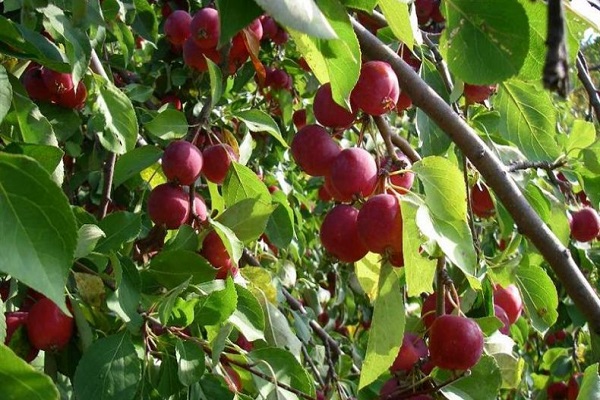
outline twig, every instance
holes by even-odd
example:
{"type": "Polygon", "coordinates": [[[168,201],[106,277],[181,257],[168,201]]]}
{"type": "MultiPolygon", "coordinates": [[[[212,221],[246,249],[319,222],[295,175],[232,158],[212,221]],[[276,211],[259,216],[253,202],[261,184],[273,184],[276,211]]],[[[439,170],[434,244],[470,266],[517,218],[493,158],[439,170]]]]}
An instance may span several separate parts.
{"type": "Polygon", "coordinates": [[[315,378],[318,382],[321,388],[325,388],[325,383],[321,375],[313,361],[304,344],[303,345],[302,343],[301,348],[305,361],[308,363],[315,378]]]}
{"type": "Polygon", "coordinates": [[[547,15],[547,36],[546,40],[547,50],[545,63],[543,71],[543,82],[545,87],[551,91],[555,91],[565,99],[569,88],[568,63],[565,39],[565,25],[562,0],[548,0],[547,15]]]}
{"type": "Polygon", "coordinates": [[[465,185],[466,196],[467,202],[467,208],[469,228],[471,232],[472,236],[473,243],[476,253],[476,257],[477,265],[479,265],[480,258],[481,254],[479,242],[477,233],[475,228],[471,197],[470,195],[471,189],[470,184],[469,186],[468,169],[469,165],[467,157],[462,153],[461,153],[463,164],[463,178],[465,185]]]}
{"type": "Polygon", "coordinates": [[[518,186],[509,176],[503,164],[469,125],[455,113],[449,105],[430,87],[394,52],[352,18],[352,24],[362,49],[366,56],[374,60],[382,60],[388,62],[399,77],[400,88],[406,91],[415,105],[421,108],[450,138],[469,159],[481,174],[510,214],[522,233],[528,237],[554,271],[569,295],[589,323],[591,330],[600,334],[600,299],[575,263],[569,250],[565,248],[555,235],[541,219],[522,194],[518,186]]]}
{"type": "MultiPolygon", "coordinates": [[[[386,137],[390,138],[391,143],[397,147],[407,156],[411,163],[415,163],[421,159],[420,155],[417,153],[407,140],[402,137],[394,132],[391,127],[388,123],[383,116],[378,116],[373,118],[380,132],[384,138],[385,141],[386,137]]],[[[386,141],[386,147],[388,146],[386,141]]]]}
{"type": "Polygon", "coordinates": [[[548,172],[562,167],[567,164],[567,159],[562,159],[554,162],[542,161],[530,161],[518,162],[510,163],[507,167],[508,172],[514,172],[519,170],[534,169],[542,169],[548,172]]]}
{"type": "Polygon", "coordinates": [[[593,83],[589,74],[583,54],[580,52],[578,55],[576,62],[578,78],[582,83],[588,95],[589,99],[590,105],[593,109],[597,120],[600,120],[600,97],[593,83]]]}

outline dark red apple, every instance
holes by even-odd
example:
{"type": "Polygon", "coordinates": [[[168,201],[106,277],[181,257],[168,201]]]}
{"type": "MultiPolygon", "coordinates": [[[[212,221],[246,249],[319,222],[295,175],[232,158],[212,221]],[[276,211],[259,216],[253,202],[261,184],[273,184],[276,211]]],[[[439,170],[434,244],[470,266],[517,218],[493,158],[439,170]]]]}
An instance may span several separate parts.
{"type": "Polygon", "coordinates": [[[191,20],[190,26],[191,36],[196,42],[201,49],[213,49],[217,46],[220,34],[220,23],[219,14],[216,9],[207,7],[196,12],[191,20]]]}
{"type": "Polygon", "coordinates": [[[402,219],[400,205],[396,196],[389,194],[379,194],[369,198],[363,205],[359,212],[357,220],[357,224],[359,236],[362,242],[369,251],[382,254],[389,249],[396,252],[402,252],[402,219]]]}
{"type": "Polygon", "coordinates": [[[467,104],[481,103],[488,99],[497,89],[497,85],[473,85],[465,83],[463,92],[466,100],[467,104]]]}
{"type": "Polygon", "coordinates": [[[478,362],[482,355],[483,351],[483,334],[479,326],[472,320],[465,317],[445,314],[439,317],[435,320],[429,332],[429,343],[430,359],[437,367],[452,370],[466,370],[472,367],[478,362]]]}
{"type": "Polygon", "coordinates": [[[405,170],[410,168],[412,164],[406,155],[400,151],[396,151],[399,162],[394,162],[388,157],[383,158],[380,164],[380,168],[386,168],[389,172],[389,182],[392,186],[388,192],[392,194],[395,192],[401,194],[407,193],[413,187],[415,176],[413,172],[408,172],[398,173],[397,171],[405,170]]]}
{"type": "Polygon", "coordinates": [[[321,226],[320,233],[321,242],[326,250],[341,261],[346,262],[354,262],[359,260],[365,256],[368,251],[361,241],[358,233],[357,224],[358,210],[351,205],[336,205],[326,216],[321,226]]]}
{"type": "Polygon", "coordinates": [[[487,186],[479,182],[472,187],[470,193],[472,210],[475,215],[481,218],[485,218],[489,217],[493,215],[495,211],[495,207],[491,195],[487,186]]]}
{"type": "Polygon", "coordinates": [[[167,39],[171,44],[178,46],[183,44],[184,42],[191,34],[190,26],[192,18],[188,12],[183,10],[176,10],[170,14],[165,21],[164,26],[164,32],[167,39]]]}
{"type": "Polygon", "coordinates": [[[505,288],[496,285],[494,289],[494,304],[502,308],[507,314],[510,324],[514,324],[521,314],[523,309],[523,302],[519,290],[514,284],[511,284],[505,288]]]}
{"type": "Polygon", "coordinates": [[[9,312],[5,313],[6,323],[6,332],[5,345],[9,346],[19,357],[23,358],[26,362],[30,362],[37,357],[39,350],[31,345],[27,337],[27,330],[26,325],[29,314],[28,312],[16,311],[18,312],[9,312]]]}
{"type": "Polygon", "coordinates": [[[494,313],[497,318],[503,323],[503,326],[498,330],[503,334],[508,335],[510,327],[511,324],[508,316],[506,312],[503,308],[498,305],[494,305],[494,313]]]}
{"type": "Polygon", "coordinates": [[[41,68],[41,76],[44,84],[51,94],[58,95],[73,90],[74,86],[71,73],[62,73],[52,70],[48,68],[41,68]]]}
{"type": "Polygon", "coordinates": [[[404,335],[401,347],[395,360],[389,371],[393,373],[401,370],[404,371],[410,371],[420,359],[427,357],[428,353],[427,347],[422,339],[418,336],[412,333],[407,332],[404,335]]]}
{"type": "Polygon", "coordinates": [[[314,114],[317,121],[324,126],[332,128],[346,128],[352,125],[356,118],[357,111],[355,109],[352,113],[336,103],[333,99],[330,83],[326,83],[317,90],[314,100],[313,109],[314,114]]]}
{"type": "Polygon", "coordinates": [[[562,382],[555,382],[550,384],[547,388],[547,400],[568,400],[568,387],[566,383],[562,382]]]}
{"type": "Polygon", "coordinates": [[[400,92],[398,80],[396,75],[391,67],[388,63],[381,61],[368,61],[362,65],[360,75],[357,83],[351,94],[352,103],[368,114],[376,116],[381,115],[395,108],[400,92]]]}
{"type": "Polygon", "coordinates": [[[218,184],[222,184],[226,177],[231,164],[234,161],[238,161],[239,158],[231,146],[222,143],[209,146],[204,149],[202,153],[204,158],[204,165],[202,173],[208,181],[218,184]]]}
{"type": "Polygon", "coordinates": [[[307,118],[306,109],[295,110],[292,116],[292,120],[294,125],[298,130],[306,126],[307,120],[307,118]]]}
{"type": "Polygon", "coordinates": [[[55,100],[57,104],[65,108],[81,110],[84,106],[87,98],[87,89],[84,83],[80,80],[76,88],[72,89],[61,94],[56,96],[55,100]]]}
{"type": "Polygon", "coordinates": [[[172,105],[176,110],[181,111],[182,109],[182,103],[180,98],[176,95],[171,93],[172,94],[168,94],[164,95],[160,101],[160,105],[168,104],[172,105]]]}
{"type": "Polygon", "coordinates": [[[318,125],[307,125],[299,130],[294,137],[291,144],[291,152],[294,159],[301,169],[308,174],[314,176],[323,176],[327,174],[334,160],[341,152],[339,145],[335,142],[324,128],[318,125]]]}
{"type": "Polygon", "coordinates": [[[576,240],[580,242],[590,242],[600,235],[600,218],[596,210],[590,207],[585,207],[571,214],[570,224],[571,236],[576,240]]]}
{"type": "Polygon", "coordinates": [[[226,279],[228,275],[235,276],[238,270],[238,269],[227,252],[226,248],[218,234],[213,230],[207,234],[203,241],[202,247],[200,253],[212,266],[218,269],[216,276],[216,279],[226,279]]]}
{"type": "Polygon", "coordinates": [[[67,345],[73,334],[74,320],[62,312],[56,304],[47,298],[42,298],[32,306],[26,324],[28,337],[32,345],[39,350],[48,351],[57,351],[63,349],[67,345]]]}
{"type": "Polygon", "coordinates": [[[568,382],[568,387],[567,400],[576,400],[579,394],[580,387],[581,385],[581,381],[583,378],[583,374],[579,372],[577,372],[571,376],[568,382]]]}
{"type": "Polygon", "coordinates": [[[170,143],[164,151],[162,158],[162,168],[164,173],[168,180],[176,182],[182,185],[192,185],[200,175],[203,165],[203,156],[201,151],[193,144],[184,140],[178,140],[170,143]]]}
{"type": "Polygon", "coordinates": [[[396,104],[396,112],[400,114],[411,107],[412,107],[412,100],[405,91],[401,91],[396,104]]]}
{"type": "MultiPolygon", "coordinates": [[[[428,296],[423,303],[421,313],[421,317],[426,328],[429,330],[433,323],[436,319],[436,313],[437,293],[434,293],[428,296]]],[[[445,314],[450,314],[454,311],[454,307],[450,302],[446,300],[444,303],[445,307],[445,314]]]]}
{"type": "Polygon", "coordinates": [[[263,32],[263,38],[267,38],[271,39],[274,38],[279,30],[279,28],[277,24],[274,19],[269,16],[265,15],[264,15],[259,18],[259,19],[261,23],[263,32]]]}
{"type": "Polygon", "coordinates": [[[42,69],[39,65],[35,64],[30,68],[29,68],[23,73],[22,77],[22,81],[23,85],[29,96],[33,101],[40,101],[49,102],[53,99],[53,94],[46,86],[42,77],[42,69]]]}
{"type": "Polygon", "coordinates": [[[148,213],[152,221],[157,225],[163,225],[168,229],[176,229],[187,222],[190,213],[189,204],[190,203],[189,196],[181,187],[167,183],[155,187],[150,194],[148,198],[148,213]]]}
{"type": "Polygon", "coordinates": [[[362,148],[349,148],[342,151],[334,158],[329,171],[330,182],[334,189],[334,192],[330,191],[335,198],[335,192],[345,199],[352,199],[353,195],[366,197],[373,193],[377,183],[378,175],[378,170],[377,165],[372,155],[362,148]]]}
{"type": "Polygon", "coordinates": [[[196,41],[190,36],[183,44],[183,58],[186,65],[200,72],[206,72],[208,69],[208,65],[206,59],[207,58],[217,64],[221,64],[221,56],[220,52],[213,48],[207,49],[203,49],[198,46],[196,41]]]}

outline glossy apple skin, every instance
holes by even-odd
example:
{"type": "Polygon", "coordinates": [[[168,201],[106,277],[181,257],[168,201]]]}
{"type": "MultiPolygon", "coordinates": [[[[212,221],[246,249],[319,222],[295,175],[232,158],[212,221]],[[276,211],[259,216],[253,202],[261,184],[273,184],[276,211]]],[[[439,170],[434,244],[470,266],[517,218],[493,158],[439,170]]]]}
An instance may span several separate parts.
{"type": "Polygon", "coordinates": [[[206,179],[214,183],[219,184],[223,183],[229,170],[230,166],[233,161],[238,161],[239,158],[231,146],[227,144],[217,144],[206,147],[203,151],[204,163],[203,171],[202,172],[206,179]]]}
{"type": "Polygon", "coordinates": [[[195,40],[199,47],[203,49],[212,49],[217,47],[220,34],[220,27],[219,14],[216,9],[207,7],[196,12],[193,17],[190,24],[191,37],[195,40]]]}
{"type": "Polygon", "coordinates": [[[168,180],[176,182],[182,185],[192,185],[200,175],[203,165],[203,156],[201,151],[193,144],[184,140],[178,140],[170,143],[164,151],[162,158],[162,168],[168,180]]]}
{"type": "Polygon", "coordinates": [[[488,99],[497,89],[497,85],[473,85],[465,83],[464,86],[464,91],[463,91],[467,104],[481,103],[488,99]]]}
{"type": "Polygon", "coordinates": [[[58,351],[65,348],[73,334],[74,323],[73,319],[62,312],[54,302],[47,298],[43,298],[34,304],[29,312],[29,316],[26,323],[28,337],[31,343],[35,348],[45,351],[58,351]]]}
{"type": "Polygon", "coordinates": [[[566,400],[568,397],[568,385],[563,382],[555,382],[550,384],[547,388],[547,400],[566,400]]]}
{"type": "Polygon", "coordinates": [[[21,311],[16,312],[9,312],[5,313],[6,323],[6,332],[5,345],[9,346],[19,357],[23,358],[26,362],[30,362],[37,357],[39,350],[31,345],[27,337],[26,324],[30,313],[21,311]],[[21,338],[16,337],[16,343],[10,343],[14,335],[17,331],[17,329],[21,329],[21,338]]]}
{"type": "Polygon", "coordinates": [[[523,302],[519,291],[516,285],[512,284],[504,288],[498,285],[495,286],[493,295],[494,299],[494,304],[502,308],[507,314],[510,324],[514,324],[521,314],[523,309],[523,302]]]}
{"type": "Polygon", "coordinates": [[[479,360],[483,353],[483,334],[477,323],[470,319],[464,317],[446,314],[438,317],[433,323],[429,332],[429,343],[430,359],[437,367],[452,370],[465,370],[474,366],[479,360]]]}
{"type": "Polygon", "coordinates": [[[214,48],[202,49],[192,37],[188,37],[182,45],[184,63],[191,68],[200,72],[204,72],[208,71],[208,65],[206,59],[207,58],[217,64],[221,64],[221,53],[214,48]]]}
{"type": "MultiPolygon", "coordinates": [[[[436,319],[436,311],[437,293],[433,293],[427,297],[423,303],[421,313],[421,318],[423,322],[427,329],[431,329],[430,328],[436,319]]],[[[445,307],[445,314],[450,314],[454,312],[454,307],[447,299],[444,303],[445,307]]]]}
{"type": "Polygon", "coordinates": [[[56,104],[66,108],[80,110],[84,107],[87,96],[87,89],[84,83],[80,80],[76,88],[72,89],[61,94],[56,97],[56,104]]]}
{"type": "Polygon", "coordinates": [[[480,183],[478,183],[472,187],[470,193],[472,210],[475,215],[481,218],[487,218],[493,215],[495,211],[495,207],[490,193],[488,187],[480,183]]]}
{"type": "Polygon", "coordinates": [[[346,262],[354,262],[359,260],[365,256],[368,251],[361,241],[358,233],[357,224],[358,210],[350,205],[345,205],[341,204],[334,207],[326,216],[321,226],[320,233],[320,238],[325,249],[341,261],[346,262]]]}
{"type": "Polygon", "coordinates": [[[361,148],[349,148],[342,151],[336,156],[331,165],[329,172],[330,182],[334,189],[331,193],[335,197],[337,192],[343,199],[352,199],[353,196],[359,196],[366,197],[372,194],[377,184],[378,176],[378,170],[377,165],[373,157],[365,150],[361,148]]]}
{"type": "Polygon", "coordinates": [[[62,94],[73,89],[74,86],[71,74],[67,73],[62,73],[52,70],[48,68],[41,68],[41,75],[43,82],[48,90],[53,94],[58,95],[62,94]]]}
{"type": "Polygon", "coordinates": [[[292,141],[291,148],[291,152],[294,159],[303,171],[312,176],[323,176],[328,173],[331,165],[336,157],[340,154],[341,150],[339,146],[331,137],[327,131],[323,127],[316,125],[307,125],[296,133],[292,141]]]}
{"type": "Polygon", "coordinates": [[[352,113],[339,105],[333,100],[330,83],[326,83],[318,89],[314,98],[313,109],[314,114],[317,121],[324,126],[332,128],[346,128],[352,125],[356,118],[357,111],[355,109],[352,113]]]}
{"type": "Polygon", "coordinates": [[[580,387],[581,385],[581,381],[583,378],[583,374],[579,372],[577,372],[571,376],[568,382],[568,389],[567,400],[576,400],[579,394],[580,387]]]}
{"type": "Polygon", "coordinates": [[[412,333],[408,332],[404,335],[401,347],[395,360],[389,371],[393,373],[401,370],[404,371],[410,371],[421,358],[425,358],[428,354],[428,350],[423,340],[418,336],[412,333]]]}
{"type": "Polygon", "coordinates": [[[357,83],[351,94],[351,102],[366,113],[371,115],[378,116],[386,113],[395,108],[400,92],[398,80],[396,75],[388,63],[381,61],[368,61],[362,65],[360,75],[357,83]]]}
{"type": "Polygon", "coordinates": [[[169,229],[177,229],[188,221],[190,212],[189,203],[189,195],[180,187],[168,183],[157,186],[153,189],[148,198],[148,203],[147,207],[148,213],[152,221],[157,225],[162,225],[169,229]]]}
{"type": "Polygon", "coordinates": [[[387,194],[379,194],[369,198],[363,205],[359,212],[357,220],[357,225],[360,239],[367,249],[373,252],[382,254],[389,249],[396,252],[402,252],[402,219],[399,201],[395,195],[387,194]]]}
{"type": "Polygon", "coordinates": [[[305,126],[307,122],[307,118],[306,109],[302,109],[294,111],[292,118],[294,126],[299,130],[305,126]]]}
{"type": "Polygon", "coordinates": [[[23,85],[29,96],[33,101],[41,101],[50,102],[54,96],[46,86],[42,77],[42,68],[38,65],[33,65],[24,72],[22,76],[22,81],[23,85]]]}
{"type": "Polygon", "coordinates": [[[590,207],[585,207],[580,210],[572,213],[570,221],[571,236],[576,240],[580,242],[588,242],[592,241],[600,235],[600,218],[596,210],[590,207]]]}
{"type": "Polygon", "coordinates": [[[164,24],[164,32],[167,39],[172,45],[182,45],[183,43],[191,34],[190,26],[192,18],[188,12],[183,10],[176,10],[167,17],[164,24]]]}
{"type": "Polygon", "coordinates": [[[226,279],[228,275],[235,276],[238,270],[237,266],[233,262],[226,249],[226,248],[218,234],[213,230],[207,234],[203,241],[202,247],[200,254],[214,267],[218,269],[216,276],[216,279],[226,279]]]}

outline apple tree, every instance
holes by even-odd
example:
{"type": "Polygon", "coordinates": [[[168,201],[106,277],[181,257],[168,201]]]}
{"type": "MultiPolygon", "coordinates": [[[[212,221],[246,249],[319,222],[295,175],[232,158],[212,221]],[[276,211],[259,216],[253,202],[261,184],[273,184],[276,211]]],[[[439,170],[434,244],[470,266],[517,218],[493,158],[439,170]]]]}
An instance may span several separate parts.
{"type": "Polygon", "coordinates": [[[598,83],[600,14],[594,2],[434,0],[195,0],[6,0],[0,3],[0,396],[9,399],[389,399],[600,399],[600,274],[600,160],[598,83]]]}

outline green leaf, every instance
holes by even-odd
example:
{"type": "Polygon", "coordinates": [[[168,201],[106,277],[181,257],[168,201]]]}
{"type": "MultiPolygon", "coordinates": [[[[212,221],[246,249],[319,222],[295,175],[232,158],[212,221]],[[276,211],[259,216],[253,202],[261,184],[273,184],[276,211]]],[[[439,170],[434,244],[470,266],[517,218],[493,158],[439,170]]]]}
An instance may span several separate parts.
{"type": "Polygon", "coordinates": [[[377,298],[378,290],[378,284],[381,266],[381,255],[369,252],[367,255],[360,260],[354,263],[355,267],[355,273],[362,288],[372,302],[377,298]]]}
{"type": "Polygon", "coordinates": [[[464,82],[480,85],[497,83],[517,74],[521,69],[529,48],[529,26],[527,16],[523,7],[517,0],[509,0],[501,2],[482,2],[475,0],[449,0],[443,2],[446,19],[446,27],[443,31],[440,43],[440,49],[448,65],[451,72],[464,82]]]}
{"type": "Polygon", "coordinates": [[[97,242],[102,238],[106,236],[104,232],[97,225],[89,224],[84,224],[79,228],[78,235],[77,245],[74,257],[77,258],[81,258],[86,256],[92,252],[96,246],[97,242]]]}
{"type": "Polygon", "coordinates": [[[118,284],[117,291],[114,293],[115,301],[111,301],[111,296],[107,302],[110,309],[114,311],[126,324],[132,334],[137,334],[144,321],[138,311],[141,295],[141,281],[139,273],[136,266],[130,258],[122,258],[120,262],[122,269],[122,276],[116,280],[118,284]]]}
{"type": "Polygon", "coordinates": [[[39,102],[37,105],[41,113],[48,121],[59,142],[66,142],[75,135],[82,131],[82,119],[78,110],[73,109],[69,109],[50,103],[39,102]]]}
{"type": "Polygon", "coordinates": [[[531,324],[538,332],[543,333],[549,329],[557,320],[558,316],[558,296],[556,288],[553,282],[544,269],[538,266],[532,265],[530,266],[521,266],[515,270],[515,276],[517,285],[523,298],[525,309],[531,320],[531,324]]]}
{"type": "Polygon", "coordinates": [[[220,20],[220,34],[218,48],[220,48],[231,40],[233,36],[251,23],[254,19],[259,17],[264,12],[253,1],[243,0],[216,0],[216,5],[219,12],[220,20]]]}
{"type": "Polygon", "coordinates": [[[169,289],[177,286],[186,281],[191,276],[190,284],[199,283],[213,280],[216,274],[216,270],[210,266],[211,265],[195,252],[183,250],[161,251],[150,263],[148,273],[159,283],[169,289]]]}
{"type": "Polygon", "coordinates": [[[342,0],[342,3],[346,6],[351,8],[358,9],[365,11],[369,13],[372,13],[376,6],[378,1],[376,0],[342,0]]]}
{"type": "Polygon", "coordinates": [[[196,251],[200,248],[200,244],[199,237],[197,233],[193,227],[189,225],[182,225],[176,232],[174,237],[171,238],[165,245],[163,249],[166,250],[181,250],[196,251]]]}
{"type": "Polygon", "coordinates": [[[157,113],[152,120],[144,124],[144,128],[153,136],[165,140],[181,139],[187,135],[189,126],[185,116],[182,112],[172,108],[166,108],[161,112],[157,113]]]}
{"type": "Polygon", "coordinates": [[[290,33],[298,49],[321,84],[331,82],[332,95],[335,102],[349,109],[349,96],[357,81],[360,73],[361,53],[357,38],[351,25],[345,8],[336,0],[319,0],[318,4],[330,22],[338,37],[336,40],[325,40],[312,37],[292,29],[290,33]]]}
{"type": "Polygon", "coordinates": [[[227,208],[216,220],[233,231],[239,240],[243,242],[249,242],[255,240],[264,232],[270,217],[276,206],[266,204],[260,201],[256,198],[247,198],[236,203],[227,208]]]}
{"type": "Polygon", "coordinates": [[[156,42],[158,34],[158,21],[155,13],[150,3],[144,0],[134,0],[134,3],[136,12],[132,27],[135,32],[145,39],[152,42],[156,42]]]}
{"type": "Polygon", "coordinates": [[[249,341],[264,339],[265,320],[262,308],[259,302],[249,290],[237,284],[235,288],[237,292],[237,308],[229,318],[228,321],[232,323],[249,341]]]}
{"type": "Polygon", "coordinates": [[[416,223],[417,208],[408,202],[402,200],[401,205],[403,224],[402,223],[403,235],[403,248],[404,266],[406,281],[407,293],[409,297],[418,296],[422,293],[432,293],[436,267],[436,261],[422,256],[418,251],[423,242],[420,238],[421,234],[416,223]]]}
{"type": "Polygon", "coordinates": [[[384,264],[381,270],[379,281],[378,297],[375,301],[372,321],[365,358],[361,371],[359,386],[359,390],[372,383],[390,367],[396,358],[404,337],[405,318],[403,292],[395,269],[388,264],[384,264]]]}
{"type": "Polygon", "coordinates": [[[511,80],[501,84],[498,93],[493,103],[501,114],[499,129],[503,137],[512,142],[532,161],[553,161],[561,154],[556,139],[556,108],[551,99],[549,92],[542,90],[538,85],[511,80]]]}
{"type": "MultiPolygon", "coordinates": [[[[449,136],[424,112],[419,107],[416,114],[416,120],[419,137],[423,142],[423,156],[438,155],[444,155],[448,150],[452,142],[449,136]]],[[[442,79],[434,64],[423,57],[421,69],[424,81],[444,99],[448,102],[450,96],[442,79]]]]}
{"type": "Polygon", "coordinates": [[[184,388],[179,379],[178,372],[178,366],[175,357],[171,354],[168,353],[162,358],[158,375],[159,375],[159,380],[156,388],[161,397],[165,399],[170,398],[184,388]]]}
{"type": "MultiPolygon", "coordinates": [[[[305,0],[301,8],[294,0],[253,0],[260,6],[281,25],[302,32],[311,36],[323,39],[337,39],[336,33],[330,24],[330,22],[317,6],[313,0],[305,0]]],[[[321,1],[319,4],[322,7],[321,1]]]]}
{"type": "MultiPolygon", "coordinates": [[[[494,358],[484,354],[477,364],[472,368],[469,376],[462,378],[442,388],[441,391],[446,398],[450,400],[495,400],[502,384],[502,378],[500,370],[494,358]]],[[[446,382],[451,379],[453,375],[451,371],[437,369],[434,373],[436,382],[446,382]]]]}
{"type": "Polygon", "coordinates": [[[117,400],[128,400],[134,398],[142,376],[141,362],[138,358],[134,345],[129,334],[122,333],[99,339],[93,343],[83,355],[76,369],[73,383],[75,395],[80,399],[117,400]]]}
{"type": "Polygon", "coordinates": [[[240,396],[232,392],[223,381],[223,378],[217,376],[213,374],[205,374],[202,378],[198,389],[199,395],[199,400],[217,400],[215,399],[224,400],[233,400],[240,396]]]}
{"type": "Polygon", "coordinates": [[[13,94],[12,87],[9,81],[7,72],[5,68],[0,65],[0,124],[7,114],[10,108],[13,94]]]}
{"type": "Polygon", "coordinates": [[[135,83],[132,83],[127,85],[122,88],[123,92],[134,102],[144,102],[150,100],[154,94],[154,89],[153,87],[135,83]]]}
{"type": "Polygon", "coordinates": [[[598,368],[598,363],[586,367],[577,398],[579,400],[600,400],[600,380],[598,368]]]}
{"type": "MultiPolygon", "coordinates": [[[[180,296],[188,289],[189,285],[189,279],[169,291],[167,295],[163,296],[158,306],[158,316],[160,321],[163,326],[168,326],[173,313],[173,310],[177,301],[180,300],[180,296]]],[[[179,325],[182,326],[188,326],[186,325],[179,325]]]]}
{"type": "Polygon", "coordinates": [[[123,244],[136,239],[142,228],[141,215],[130,212],[120,211],[109,214],[97,224],[105,234],[105,237],[99,241],[96,247],[96,251],[105,253],[118,250],[123,244]]]}
{"type": "Polygon", "coordinates": [[[61,188],[54,183],[48,173],[38,163],[27,157],[23,156],[0,153],[0,255],[0,270],[50,298],[67,314],[64,289],[72,263],[77,241],[77,226],[68,201],[61,188]]]}
{"type": "Polygon", "coordinates": [[[283,191],[279,190],[272,193],[272,198],[276,206],[268,220],[265,232],[271,243],[278,248],[286,248],[291,242],[294,237],[294,214],[283,191]]]}
{"type": "Polygon", "coordinates": [[[188,386],[200,381],[205,369],[205,355],[201,346],[194,342],[190,341],[183,341],[178,339],[176,343],[176,357],[178,365],[178,376],[180,381],[183,385],[188,386]]]}
{"type": "Polygon", "coordinates": [[[230,207],[236,203],[246,199],[256,199],[260,202],[266,204],[271,204],[271,196],[266,186],[251,169],[233,161],[223,184],[223,195],[226,207],[230,207]]]}
{"type": "Polygon", "coordinates": [[[194,320],[201,325],[216,325],[222,323],[230,317],[236,309],[237,305],[237,294],[235,286],[230,276],[225,280],[216,280],[203,284],[201,289],[210,293],[206,296],[203,296],[195,307],[194,320]]]}
{"type": "Polygon", "coordinates": [[[62,160],[64,153],[60,148],[50,145],[19,143],[13,142],[4,148],[5,152],[13,154],[21,154],[32,158],[40,164],[48,173],[52,174],[57,168],[62,160]]]}
{"type": "Polygon", "coordinates": [[[117,187],[138,174],[145,169],[151,166],[161,158],[163,152],[160,148],[153,146],[142,146],[134,149],[123,155],[116,161],[113,179],[113,183],[114,187],[117,187]]]}
{"type": "MultiPolygon", "coordinates": [[[[259,370],[268,376],[272,376],[274,371],[276,371],[276,377],[278,382],[284,383],[312,397],[315,397],[315,389],[311,375],[306,371],[294,356],[289,352],[281,348],[264,348],[252,351],[248,354],[249,358],[256,363],[255,368],[259,370]]],[[[264,398],[269,398],[268,394],[276,390],[276,386],[271,383],[255,377],[259,391],[264,398]]],[[[291,393],[279,388],[286,399],[291,393]]],[[[279,398],[279,395],[274,398],[279,398]]]]}
{"type": "Polygon", "coordinates": [[[596,140],[596,135],[594,123],[578,119],[574,121],[565,146],[565,151],[568,153],[574,152],[570,156],[577,157],[582,150],[592,145],[596,140]]]}
{"type": "Polygon", "coordinates": [[[215,220],[211,220],[210,222],[226,248],[227,252],[234,262],[237,263],[240,259],[242,255],[243,249],[243,244],[241,240],[236,236],[235,232],[228,227],[215,220]]]}
{"type": "Polygon", "coordinates": [[[265,321],[265,340],[270,346],[287,349],[298,359],[300,358],[302,343],[291,329],[287,319],[278,309],[264,298],[260,299],[263,309],[265,321]]]}
{"type": "Polygon", "coordinates": [[[410,20],[410,14],[407,3],[396,0],[379,0],[378,2],[385,17],[388,22],[391,29],[394,34],[399,41],[406,44],[411,50],[414,45],[414,35],[410,20]]]}
{"type": "Polygon", "coordinates": [[[134,50],[135,43],[135,39],[129,25],[119,21],[115,20],[110,22],[107,24],[110,32],[113,34],[117,41],[117,44],[121,50],[120,53],[114,54],[115,58],[117,56],[122,59],[122,63],[126,68],[128,65],[132,54],[134,50]]]}
{"type": "Polygon", "coordinates": [[[60,38],[65,47],[66,54],[72,67],[72,74],[74,82],[79,82],[85,74],[87,70],[91,56],[92,49],[89,39],[84,30],[74,26],[72,20],[65,15],[62,9],[50,3],[49,5],[39,10],[45,18],[43,22],[45,30],[50,33],[53,38],[60,38]]]}
{"type": "Polygon", "coordinates": [[[282,137],[279,127],[275,121],[271,116],[260,110],[256,109],[251,109],[253,110],[241,111],[236,112],[233,116],[244,121],[250,131],[255,132],[267,132],[285,147],[289,147],[287,143],[282,137]]]}
{"type": "Polygon", "coordinates": [[[17,400],[21,399],[38,400],[56,400],[60,399],[59,392],[49,376],[37,370],[19,357],[2,342],[0,345],[0,359],[3,361],[0,364],[0,387],[2,387],[3,398],[7,400],[17,400]]]}
{"type": "Polygon", "coordinates": [[[24,59],[30,59],[59,72],[71,72],[71,68],[66,58],[56,45],[50,41],[38,32],[16,23],[0,15],[0,52],[18,57],[24,59]]]}
{"type": "Polygon", "coordinates": [[[210,98],[211,104],[213,107],[217,104],[221,97],[223,93],[223,79],[221,71],[218,65],[208,58],[209,57],[204,56],[207,63],[210,81],[211,94],[210,98]]]}
{"type": "Polygon", "coordinates": [[[97,133],[100,143],[108,150],[119,154],[123,154],[133,149],[136,143],[138,132],[138,124],[136,115],[132,104],[128,97],[110,82],[105,80],[99,76],[95,75],[96,95],[91,104],[93,104],[93,115],[90,121],[91,126],[97,133]]]}

